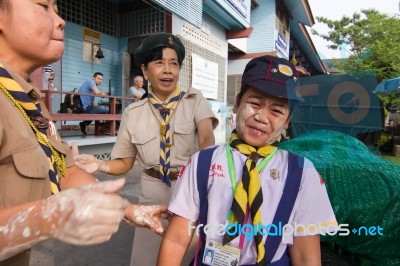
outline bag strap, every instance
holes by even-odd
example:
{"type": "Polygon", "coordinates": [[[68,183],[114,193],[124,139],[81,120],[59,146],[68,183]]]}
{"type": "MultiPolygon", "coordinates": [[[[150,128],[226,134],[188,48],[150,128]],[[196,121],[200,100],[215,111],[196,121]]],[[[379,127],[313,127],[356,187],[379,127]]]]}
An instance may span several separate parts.
{"type": "MultiPolygon", "coordinates": [[[[299,190],[302,177],[304,161],[304,157],[289,152],[288,161],[288,173],[284,188],[283,193],[278,205],[272,224],[277,225],[280,223],[284,225],[287,224],[294,206],[299,190]]],[[[282,235],[278,234],[277,236],[268,236],[265,243],[266,257],[267,263],[270,263],[274,256],[280,244],[282,239],[282,235]]]]}
{"type": "MultiPolygon", "coordinates": [[[[198,223],[204,225],[207,223],[208,203],[208,192],[207,190],[209,174],[209,170],[211,166],[211,161],[213,153],[218,146],[214,146],[203,150],[199,152],[197,167],[197,190],[198,190],[200,206],[199,211],[199,216],[198,223]]],[[[205,243],[206,237],[203,228],[203,226],[200,231],[200,235],[194,261],[195,265],[197,264],[197,259],[200,252],[203,248],[202,243],[205,243]]],[[[200,261],[201,264],[201,258],[200,261]]]]}
{"type": "MultiPolygon", "coordinates": [[[[282,196],[278,205],[278,207],[273,220],[273,224],[279,224],[280,221],[283,224],[287,224],[294,206],[299,190],[303,172],[304,158],[293,153],[289,152],[288,165],[288,177],[286,180],[282,196]]],[[[198,223],[203,225],[207,223],[208,205],[208,192],[207,190],[209,169],[211,165],[211,161],[213,153],[217,146],[215,146],[199,152],[197,168],[197,188],[199,195],[200,206],[198,223]]],[[[268,236],[265,243],[266,256],[266,260],[269,265],[276,252],[282,239],[282,235],[278,236],[268,236]]],[[[197,261],[199,255],[204,248],[204,245],[206,238],[202,227],[200,231],[200,235],[194,261],[194,265],[201,264],[201,260],[197,261]]]]}
{"type": "Polygon", "coordinates": [[[77,89],[78,88],[74,88],[72,91],[71,95],[70,93],[70,98],[71,106],[74,107],[75,101],[74,102],[75,96],[78,96],[79,98],[79,102],[80,100],[80,95],[78,95],[72,94],[78,92],[77,89]]]}
{"type": "MultiPolygon", "coordinates": [[[[199,220],[198,218],[200,224],[207,224],[208,202],[208,193],[207,189],[209,173],[209,170],[211,166],[211,161],[213,153],[217,146],[206,149],[199,152],[197,168],[197,188],[199,195],[200,206],[199,215],[199,220]]],[[[201,230],[201,237],[204,243],[205,239],[205,235],[203,230],[201,230]]]]}

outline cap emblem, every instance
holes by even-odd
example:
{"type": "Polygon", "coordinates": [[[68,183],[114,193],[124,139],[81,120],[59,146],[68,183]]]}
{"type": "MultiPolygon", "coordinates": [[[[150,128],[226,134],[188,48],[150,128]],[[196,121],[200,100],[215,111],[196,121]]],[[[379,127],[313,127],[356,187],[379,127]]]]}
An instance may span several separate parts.
{"type": "Polygon", "coordinates": [[[279,68],[279,72],[280,72],[285,75],[288,76],[293,76],[293,72],[291,68],[288,66],[283,64],[279,64],[278,67],[279,68]]]}
{"type": "Polygon", "coordinates": [[[172,36],[169,36],[168,39],[168,44],[172,46],[174,44],[172,36]]]}

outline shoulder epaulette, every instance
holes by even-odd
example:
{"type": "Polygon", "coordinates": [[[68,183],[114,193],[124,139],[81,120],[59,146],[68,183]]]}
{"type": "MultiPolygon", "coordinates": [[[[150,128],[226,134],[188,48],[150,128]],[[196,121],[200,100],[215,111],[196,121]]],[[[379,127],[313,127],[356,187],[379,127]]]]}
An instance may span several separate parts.
{"type": "Polygon", "coordinates": [[[134,109],[138,107],[142,106],[148,102],[148,99],[146,98],[137,102],[135,102],[131,104],[126,107],[129,110],[134,109]]]}

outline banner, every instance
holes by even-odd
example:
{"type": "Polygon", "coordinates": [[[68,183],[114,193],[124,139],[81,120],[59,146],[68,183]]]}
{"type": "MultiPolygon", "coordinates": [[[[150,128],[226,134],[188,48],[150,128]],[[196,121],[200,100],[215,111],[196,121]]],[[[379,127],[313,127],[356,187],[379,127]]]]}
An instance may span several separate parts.
{"type": "Polygon", "coordinates": [[[292,136],[297,136],[308,131],[325,129],[343,132],[354,137],[361,133],[376,131],[381,130],[383,126],[382,115],[383,111],[378,98],[373,92],[376,86],[376,76],[371,72],[359,72],[348,74],[335,74],[299,78],[300,92],[305,100],[304,104],[300,102],[291,119],[292,131],[292,136]]]}

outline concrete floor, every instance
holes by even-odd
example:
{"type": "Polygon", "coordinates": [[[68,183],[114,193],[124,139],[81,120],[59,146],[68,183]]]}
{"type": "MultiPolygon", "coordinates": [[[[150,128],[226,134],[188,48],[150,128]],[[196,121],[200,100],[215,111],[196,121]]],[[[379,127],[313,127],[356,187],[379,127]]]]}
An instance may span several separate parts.
{"type": "MultiPolygon", "coordinates": [[[[32,250],[30,266],[122,266],[129,266],[134,234],[134,228],[123,221],[118,230],[108,242],[102,244],[90,246],[76,246],[67,244],[54,240],[46,240],[36,245],[32,250]]],[[[137,203],[140,189],[140,176],[142,169],[138,166],[134,166],[132,170],[125,175],[126,179],[126,184],[119,194],[133,203],[137,203]]],[[[323,255],[322,266],[334,266],[338,265],[347,266],[352,265],[344,256],[339,256],[328,248],[323,246],[322,251],[323,255]]],[[[115,177],[100,173],[95,175],[101,181],[114,178],[115,177]]],[[[154,266],[152,265],[142,265],[145,266],[154,266]]]]}
{"type": "MultiPolygon", "coordinates": [[[[32,251],[30,266],[34,266],[81,266],[85,265],[108,266],[124,266],[129,265],[134,233],[134,228],[125,222],[122,222],[117,233],[113,235],[111,239],[107,242],[102,244],[90,246],[76,246],[67,244],[54,240],[47,240],[37,244],[32,251]]],[[[140,176],[142,169],[138,166],[134,166],[132,170],[125,175],[126,181],[124,188],[120,191],[120,195],[134,203],[138,201],[140,186],[140,176]]],[[[107,180],[115,177],[100,173],[95,176],[100,180],[107,180]]]]}

